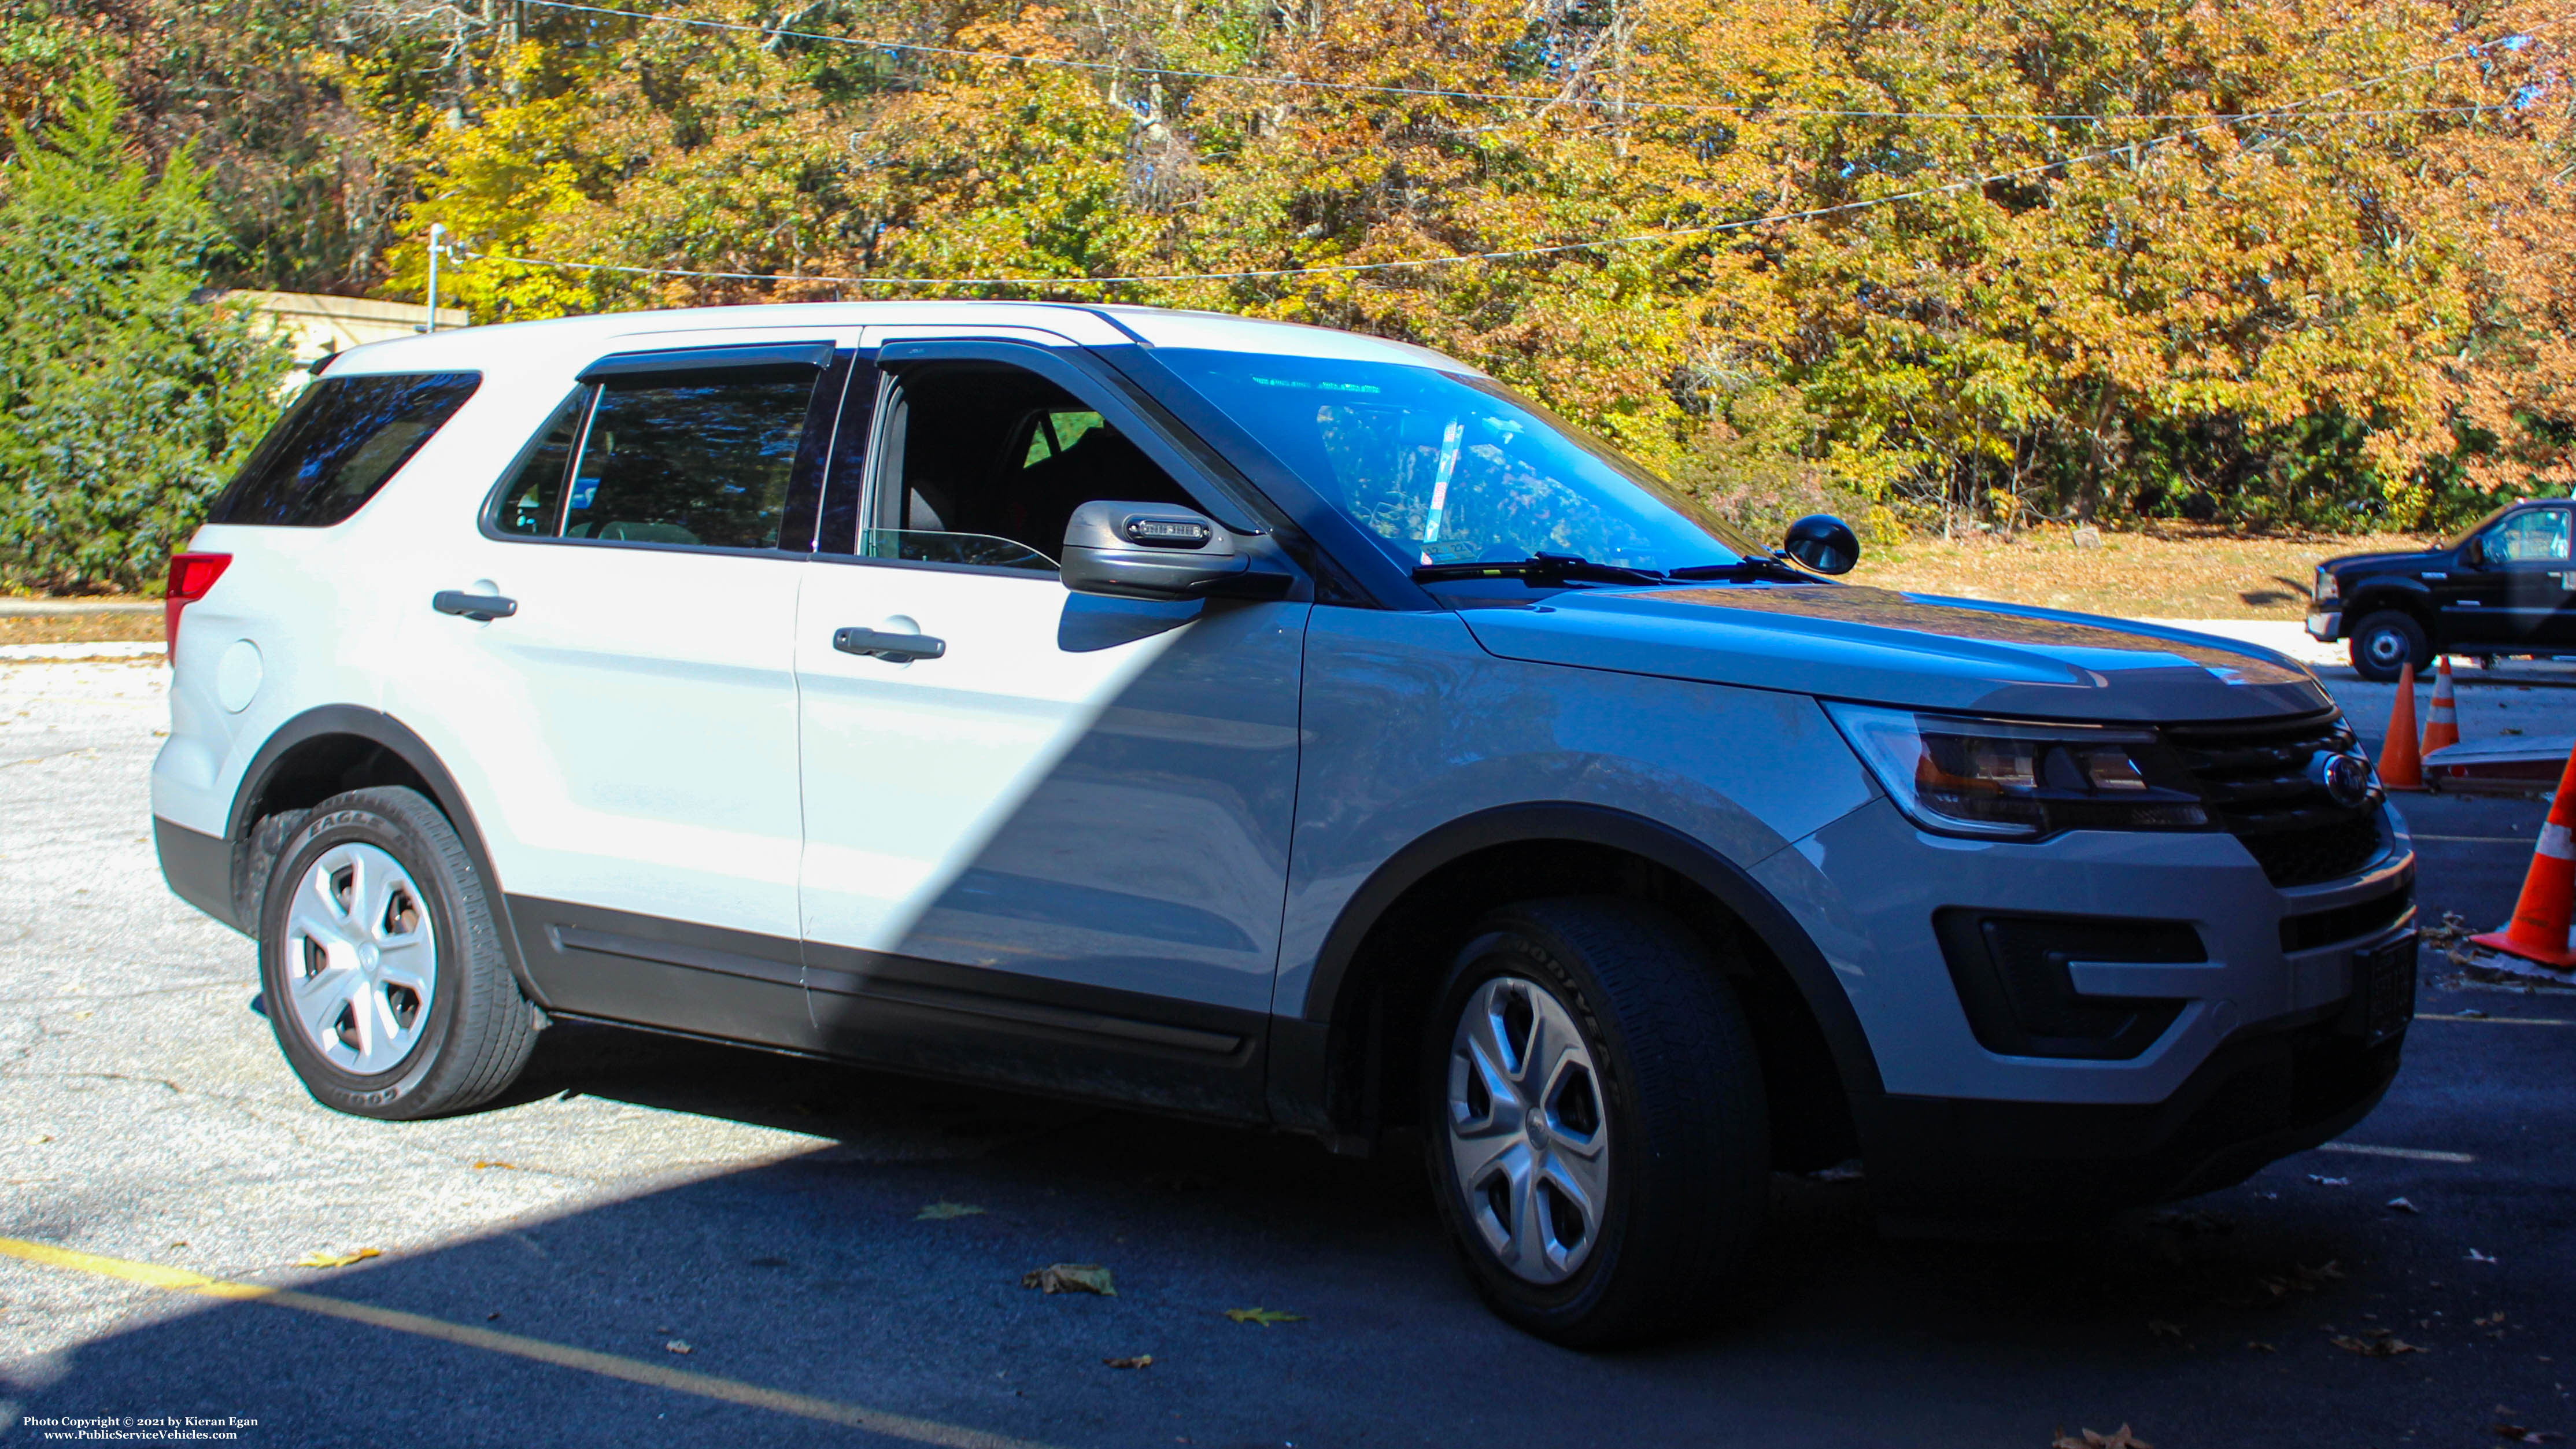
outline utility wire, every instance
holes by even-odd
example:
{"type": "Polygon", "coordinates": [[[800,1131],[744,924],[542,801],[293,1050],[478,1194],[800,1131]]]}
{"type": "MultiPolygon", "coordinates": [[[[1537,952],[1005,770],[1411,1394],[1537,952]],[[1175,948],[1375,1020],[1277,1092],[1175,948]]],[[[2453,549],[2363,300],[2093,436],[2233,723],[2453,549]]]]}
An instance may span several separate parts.
{"type": "MultiPolygon", "coordinates": [[[[1085,71],[1279,86],[1337,92],[1492,103],[1581,106],[1762,117],[2021,122],[2094,122],[2200,120],[2238,121],[2267,115],[2269,111],[2214,112],[2053,113],[1794,108],[1752,103],[1735,104],[1648,99],[1625,100],[1530,93],[1411,87],[1318,79],[1293,75],[1209,71],[1152,65],[1115,63],[866,38],[649,12],[622,10],[568,0],[521,0],[526,4],[554,10],[761,36],[765,39],[793,38],[854,47],[969,60],[1004,61],[1085,71]]],[[[2512,108],[2501,104],[2302,112],[2320,118],[2378,118],[2475,114],[2512,108]]]]}
{"type": "MultiPolygon", "coordinates": [[[[2265,110],[2230,115],[2175,132],[2014,169],[1831,205],[1693,227],[1664,229],[1575,242],[1408,259],[1225,271],[1076,277],[1008,276],[928,278],[872,277],[732,272],[520,257],[457,248],[449,254],[464,260],[630,275],[866,287],[1100,287],[1160,283],[1264,280],[1305,276],[1346,275],[1437,267],[1469,262],[1515,260],[1671,240],[1699,238],[1772,225],[1815,220],[2022,179],[2147,151],[2251,120],[2313,113],[2307,107],[2384,85],[2420,71],[2473,56],[2515,36],[2482,42],[2393,71],[2265,110]]],[[[2521,36],[2576,21],[2573,15],[2519,32],[2521,36]]],[[[526,0],[572,8],[563,0],[526,0]]]]}

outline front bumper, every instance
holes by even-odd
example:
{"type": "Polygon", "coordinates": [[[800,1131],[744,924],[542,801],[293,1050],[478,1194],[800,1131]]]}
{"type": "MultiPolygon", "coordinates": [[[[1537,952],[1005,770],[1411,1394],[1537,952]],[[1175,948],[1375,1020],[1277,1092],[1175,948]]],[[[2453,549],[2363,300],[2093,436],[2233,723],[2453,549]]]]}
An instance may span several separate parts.
{"type": "Polygon", "coordinates": [[[2332,642],[2340,636],[2341,611],[2320,611],[2308,613],[2305,620],[2305,628],[2310,637],[2320,642],[2332,642]]]}
{"type": "Polygon", "coordinates": [[[2359,964],[2412,939],[2414,857],[2402,818],[2385,814],[2378,856],[2355,875],[2315,885],[2277,887],[2231,834],[2072,832],[2038,844],[1995,844],[1918,832],[1882,798],[1761,862],[1754,875],[1796,915],[1831,964],[1866,1034],[1881,1081],[1852,1103],[1870,1178],[1887,1203],[1913,1201],[1932,1213],[2011,1204],[2037,1211],[2130,1204],[2213,1188],[2343,1131],[2370,1109],[2396,1068],[2397,1042],[2367,1048],[2352,1027],[2359,964]],[[2073,963],[2067,969],[2084,997],[2156,998],[2178,1004],[2158,1036],[2118,1059],[2008,1054],[1980,1041],[1934,926],[1947,911],[2189,924],[2206,959],[2173,964],[2073,963]]]}
{"type": "Polygon", "coordinates": [[[1951,1227],[1971,1220],[1993,1228],[2026,1217],[2033,1225],[2208,1192],[2239,1182],[2270,1162],[2334,1139],[2367,1115],[2384,1095],[2398,1068],[2402,1036],[2367,1048],[2338,1012],[2297,1026],[2245,1033],[2223,1044],[2164,1103],[2109,1106],[1887,1096],[1856,1104],[1876,1203],[1898,1224],[1951,1227]]]}

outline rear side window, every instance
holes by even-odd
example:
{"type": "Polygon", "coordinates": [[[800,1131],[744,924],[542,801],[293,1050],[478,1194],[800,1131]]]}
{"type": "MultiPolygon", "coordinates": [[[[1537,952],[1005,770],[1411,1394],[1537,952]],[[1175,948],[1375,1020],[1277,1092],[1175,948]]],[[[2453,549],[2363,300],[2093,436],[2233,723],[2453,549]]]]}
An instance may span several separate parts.
{"type": "Polygon", "coordinates": [[[325,377],[304,390],[208,512],[209,523],[326,528],[348,519],[464,404],[480,383],[476,372],[325,377]]]}
{"type": "Polygon", "coordinates": [[[576,393],[551,420],[497,498],[492,525],[505,534],[699,547],[769,549],[777,546],[820,374],[814,367],[786,366],[608,376],[576,393]]]}

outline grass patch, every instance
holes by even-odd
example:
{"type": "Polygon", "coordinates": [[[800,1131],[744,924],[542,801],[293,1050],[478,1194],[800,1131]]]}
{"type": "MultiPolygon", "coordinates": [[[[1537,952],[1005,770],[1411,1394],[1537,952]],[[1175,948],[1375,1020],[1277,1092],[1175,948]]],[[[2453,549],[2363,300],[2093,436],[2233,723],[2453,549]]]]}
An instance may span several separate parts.
{"type": "Polygon", "coordinates": [[[150,613],[17,616],[0,616],[0,644],[59,644],[109,642],[161,642],[164,637],[164,618],[158,610],[150,613]]]}
{"type": "Polygon", "coordinates": [[[2131,532],[2103,532],[2099,547],[2078,547],[2071,529],[2050,527],[2007,539],[1984,537],[1955,541],[1924,537],[1867,549],[1848,581],[1908,591],[1993,600],[2115,616],[2205,619],[2295,619],[2305,616],[2318,562],[2351,553],[2423,549],[2435,541],[2410,535],[2248,535],[2188,524],[2161,524],[2131,532]]]}

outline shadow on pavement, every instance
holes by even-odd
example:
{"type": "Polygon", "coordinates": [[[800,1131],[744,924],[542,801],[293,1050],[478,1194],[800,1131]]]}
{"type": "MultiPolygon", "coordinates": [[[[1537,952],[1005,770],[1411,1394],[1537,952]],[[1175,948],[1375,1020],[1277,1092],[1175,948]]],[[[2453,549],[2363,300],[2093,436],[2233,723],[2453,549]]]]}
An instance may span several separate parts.
{"type": "MultiPolygon", "coordinates": [[[[2158,1444],[2389,1442],[2397,1425],[2480,1434],[2489,1400],[2538,1389],[2515,1378],[2468,1380],[2462,1304],[2430,1331],[2408,1316],[2448,1302],[2423,1287],[2460,1255],[2446,1243],[2421,1260],[2374,1198],[2308,1188],[2314,1157],[2202,1202],[2040,1246],[1891,1242],[1874,1233],[1862,1185],[1779,1179],[1774,1227],[1744,1293],[1708,1306],[1699,1336],[1651,1351],[1584,1357],[1516,1335],[1484,1314],[1447,1258],[1410,1153],[1338,1160],[1302,1140],[947,1086],[647,1035],[568,1025],[550,1032],[526,1092],[575,1092],[812,1133],[816,1149],[773,1164],[670,1185],[548,1221],[500,1224],[479,1240],[375,1261],[310,1285],[322,1293],[971,1428],[1060,1444],[1727,1443],[2046,1446],[2055,1430],[2131,1423],[2158,1444]],[[1045,1295],[1020,1287],[1022,1273],[1058,1261],[1108,1264],[1118,1296],[1045,1295]],[[2322,1324],[2431,1342],[2429,1355],[2368,1360],[2331,1347],[2322,1324]],[[1230,1322],[1222,1310],[1258,1306],[1304,1315],[1271,1328],[1230,1322]],[[907,1158],[863,1149],[889,1135],[932,1145],[907,1158]],[[931,1202],[972,1204],[982,1213],[921,1221],[931,1202]],[[1102,1360],[1143,1354],[1150,1368],[1120,1371],[1102,1360]]],[[[16,1389],[24,1414],[236,1415],[261,1421],[241,1442],[306,1445],[865,1442],[853,1431],[271,1307],[225,1303],[83,1345],[56,1381],[16,1389]]]]}

